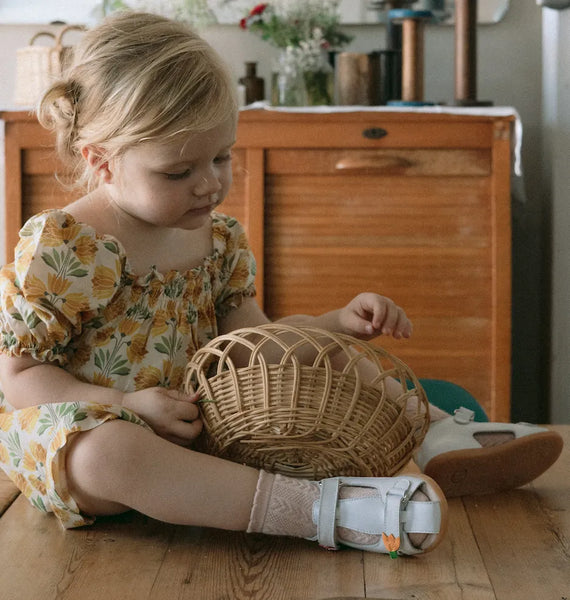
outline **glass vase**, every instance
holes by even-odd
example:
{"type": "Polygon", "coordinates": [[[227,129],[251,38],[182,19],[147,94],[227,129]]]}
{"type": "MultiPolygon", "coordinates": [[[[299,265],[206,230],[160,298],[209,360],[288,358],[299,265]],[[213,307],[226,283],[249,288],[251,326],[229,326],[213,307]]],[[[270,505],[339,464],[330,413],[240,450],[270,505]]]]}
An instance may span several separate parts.
{"type": "Polygon", "coordinates": [[[326,105],[332,105],[334,102],[334,74],[332,69],[323,69],[316,71],[305,71],[304,76],[306,91],[307,105],[311,106],[326,105]]]}
{"type": "Polygon", "coordinates": [[[274,66],[272,75],[271,96],[272,105],[277,106],[303,106],[307,105],[307,91],[304,76],[299,64],[296,61],[293,53],[285,49],[279,56],[274,66]]]}

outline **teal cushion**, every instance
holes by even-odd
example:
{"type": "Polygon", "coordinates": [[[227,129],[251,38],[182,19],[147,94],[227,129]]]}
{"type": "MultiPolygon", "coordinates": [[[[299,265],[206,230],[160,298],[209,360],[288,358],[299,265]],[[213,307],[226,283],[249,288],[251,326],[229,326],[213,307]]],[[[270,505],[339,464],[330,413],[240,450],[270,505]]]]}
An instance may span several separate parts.
{"type": "Polygon", "coordinates": [[[475,421],[486,422],[489,420],[484,410],[474,397],[466,390],[458,385],[444,380],[426,379],[420,379],[420,382],[426,393],[429,402],[452,415],[456,409],[463,406],[475,412],[475,421]]]}

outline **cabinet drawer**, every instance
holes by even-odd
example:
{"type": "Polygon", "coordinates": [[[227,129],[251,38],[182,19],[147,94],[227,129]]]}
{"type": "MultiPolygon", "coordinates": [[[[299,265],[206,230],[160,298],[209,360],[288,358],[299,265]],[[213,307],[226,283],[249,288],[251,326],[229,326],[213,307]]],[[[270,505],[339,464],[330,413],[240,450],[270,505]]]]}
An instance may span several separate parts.
{"type": "Polygon", "coordinates": [[[394,149],[389,149],[314,149],[302,151],[285,149],[276,149],[268,152],[267,161],[267,173],[277,175],[296,174],[301,175],[320,174],[345,176],[352,174],[423,176],[485,176],[491,173],[491,153],[485,149],[394,149]]]}

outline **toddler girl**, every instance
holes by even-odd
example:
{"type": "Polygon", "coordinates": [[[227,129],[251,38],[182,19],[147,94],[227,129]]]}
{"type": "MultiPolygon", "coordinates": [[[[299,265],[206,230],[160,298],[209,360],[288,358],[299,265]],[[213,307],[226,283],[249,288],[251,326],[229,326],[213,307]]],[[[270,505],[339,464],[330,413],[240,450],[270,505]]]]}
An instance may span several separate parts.
{"type": "MultiPolygon", "coordinates": [[[[214,210],[222,203],[231,185],[231,154],[236,134],[237,111],[232,78],[217,54],[185,25],[146,13],[124,13],[113,16],[85,35],[64,78],[47,91],[38,108],[39,121],[56,132],[58,150],[89,192],[62,210],[48,210],[30,219],[22,228],[14,262],[0,272],[0,464],[37,509],[54,513],[66,528],[90,524],[97,515],[111,515],[134,509],[166,522],[310,538],[329,548],[342,544],[381,552],[420,553],[432,549],[442,538],[446,520],[445,499],[438,485],[426,475],[388,478],[333,478],[315,482],[274,475],[193,451],[191,447],[202,427],[195,396],[182,393],[185,366],[197,349],[221,333],[269,322],[254,299],[255,262],[239,222],[214,210]]],[[[311,321],[311,325],[368,339],[381,334],[402,338],[411,336],[411,325],[403,310],[385,297],[365,292],[340,309],[317,317],[289,317],[289,324],[311,321]]],[[[433,408],[435,424],[455,427],[455,421],[433,408]]],[[[502,445],[507,448],[520,442],[518,434],[502,445]]],[[[431,452],[428,462],[438,461],[440,452],[431,452]]],[[[490,483],[482,479],[478,492],[490,483]]],[[[531,438],[550,435],[532,432],[531,438]]]]}

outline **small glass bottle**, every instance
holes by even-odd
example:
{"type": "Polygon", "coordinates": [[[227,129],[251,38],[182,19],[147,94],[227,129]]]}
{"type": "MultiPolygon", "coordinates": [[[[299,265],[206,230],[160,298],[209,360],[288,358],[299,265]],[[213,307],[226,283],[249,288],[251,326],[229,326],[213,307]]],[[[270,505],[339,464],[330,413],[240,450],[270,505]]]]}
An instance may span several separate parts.
{"type": "Polygon", "coordinates": [[[246,72],[246,76],[239,78],[239,83],[245,86],[245,96],[246,104],[250,104],[254,102],[264,100],[265,96],[265,90],[264,79],[258,76],[256,72],[257,66],[257,62],[245,62],[246,72]]]}

